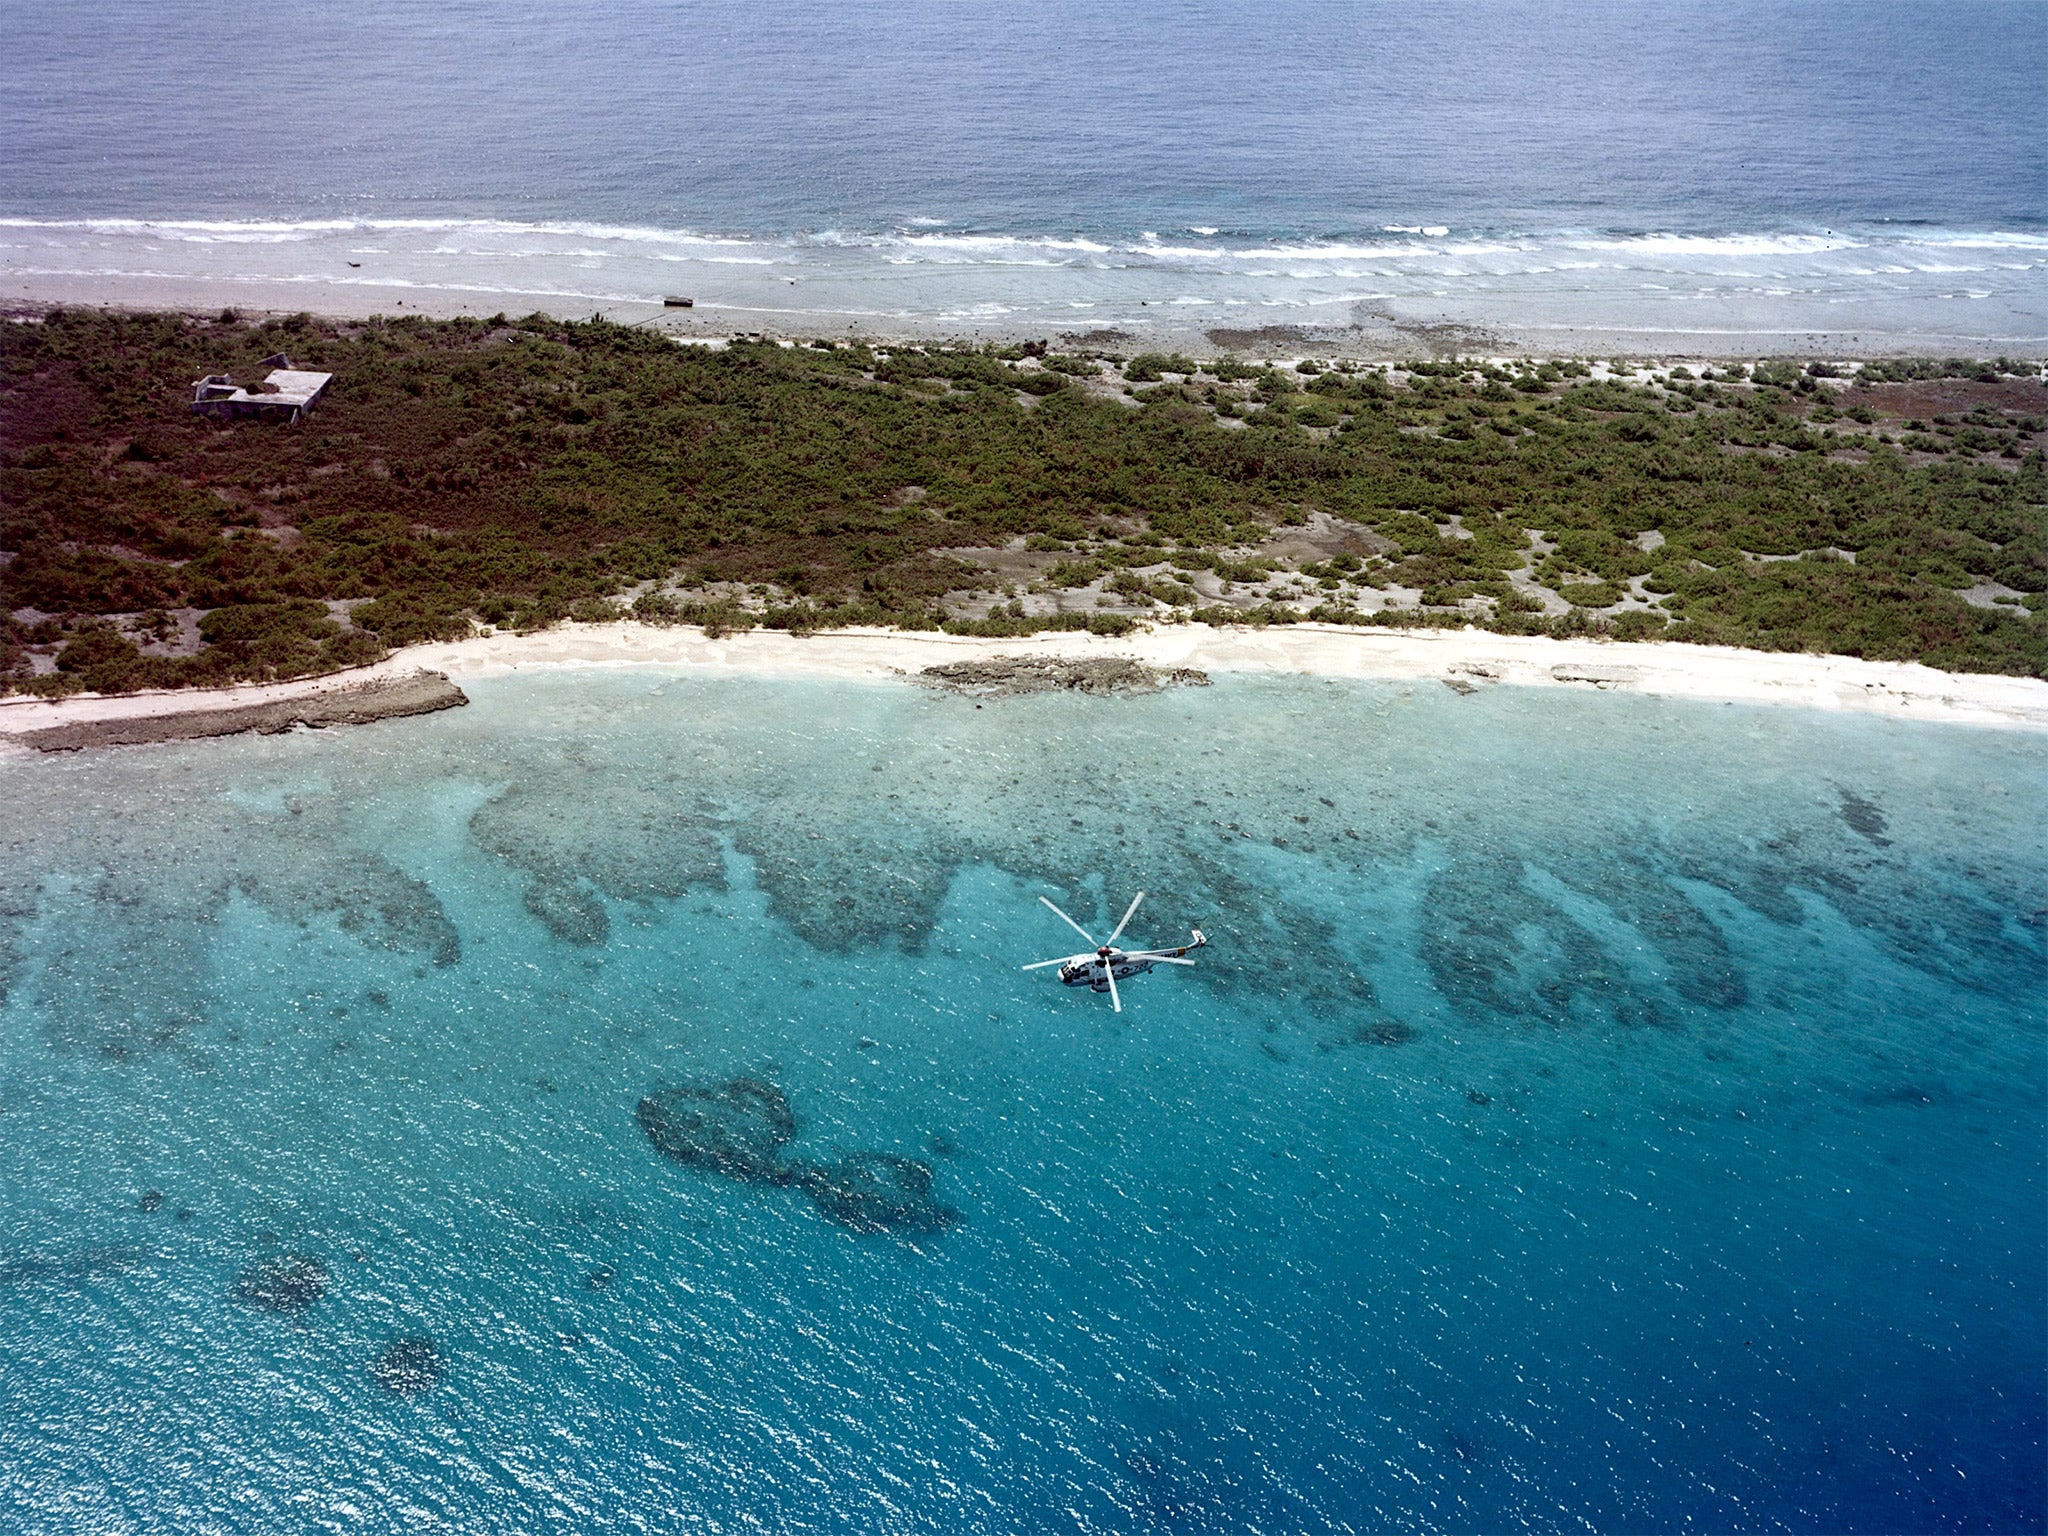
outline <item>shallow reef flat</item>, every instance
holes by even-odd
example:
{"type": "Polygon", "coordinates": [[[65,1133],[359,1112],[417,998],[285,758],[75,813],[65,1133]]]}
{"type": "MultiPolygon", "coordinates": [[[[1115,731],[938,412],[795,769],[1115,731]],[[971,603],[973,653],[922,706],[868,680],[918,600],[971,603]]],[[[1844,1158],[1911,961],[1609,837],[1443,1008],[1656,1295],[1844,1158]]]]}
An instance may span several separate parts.
{"type": "Polygon", "coordinates": [[[2013,1528],[2045,1513],[2038,1384],[2048,1360],[2040,949],[2048,916],[2048,750],[2041,735],[1600,691],[1217,674],[1207,688],[975,691],[642,670],[463,678],[471,702],[389,731],[309,732],[0,761],[0,1376],[17,1408],[0,1427],[9,1498],[42,1529],[188,1518],[251,1531],[357,1510],[361,1529],[651,1521],[688,1506],[713,1526],[1095,1529],[2013,1528]],[[1077,943],[1037,895],[1106,930],[1142,887],[1132,939],[1211,937],[1197,964],[1132,980],[1124,1010],[1020,967],[1077,943]]]}

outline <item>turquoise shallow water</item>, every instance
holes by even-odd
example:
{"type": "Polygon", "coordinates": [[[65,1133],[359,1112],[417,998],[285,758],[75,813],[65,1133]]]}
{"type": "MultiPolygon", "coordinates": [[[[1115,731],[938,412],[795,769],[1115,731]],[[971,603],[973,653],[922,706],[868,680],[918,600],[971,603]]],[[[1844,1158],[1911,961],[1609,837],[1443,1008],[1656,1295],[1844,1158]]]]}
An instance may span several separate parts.
{"type": "Polygon", "coordinates": [[[1599,695],[1243,678],[1150,698],[971,701],[895,686],[693,681],[639,672],[480,682],[470,709],[387,726],[0,765],[0,1528],[23,1530],[978,1530],[2021,1529],[2042,1523],[2048,1248],[2044,1179],[2048,747],[2029,736],[1599,695]],[[661,1157],[634,1117],[643,1096],[739,1079],[784,1093],[798,1123],[769,1177],[747,1181],[661,1157]],[[1069,947],[1039,892],[1095,924],[1142,885],[1141,939],[1210,933],[1202,967],[1132,982],[1125,1011],[1016,968],[1069,947]],[[857,1231],[817,1173],[853,1153],[931,1188],[906,1227],[857,1231]],[[401,1393],[373,1368],[400,1338],[432,1339],[439,1379],[401,1393]],[[316,1299],[279,1293],[286,1257],[325,1277],[316,1299]]]}

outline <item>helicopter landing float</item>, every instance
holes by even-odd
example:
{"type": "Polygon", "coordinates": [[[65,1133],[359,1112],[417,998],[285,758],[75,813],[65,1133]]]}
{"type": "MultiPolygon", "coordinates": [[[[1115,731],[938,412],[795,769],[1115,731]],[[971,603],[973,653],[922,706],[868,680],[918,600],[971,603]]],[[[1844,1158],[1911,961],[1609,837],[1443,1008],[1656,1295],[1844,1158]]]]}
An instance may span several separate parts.
{"type": "Polygon", "coordinates": [[[1178,947],[1128,951],[1117,948],[1116,943],[1146,895],[1139,891],[1106,943],[1098,944],[1078,923],[1043,895],[1038,899],[1085,939],[1092,948],[1088,952],[1026,965],[1024,971],[1059,966],[1058,979],[1067,986],[1087,986],[1096,993],[1108,992],[1115,1012],[1122,1012],[1116,981],[1145,973],[1158,963],[1192,966],[1195,962],[1186,958],[1190,950],[1205,947],[1208,941],[1199,929],[1192,930],[1192,942],[1178,947]]]}

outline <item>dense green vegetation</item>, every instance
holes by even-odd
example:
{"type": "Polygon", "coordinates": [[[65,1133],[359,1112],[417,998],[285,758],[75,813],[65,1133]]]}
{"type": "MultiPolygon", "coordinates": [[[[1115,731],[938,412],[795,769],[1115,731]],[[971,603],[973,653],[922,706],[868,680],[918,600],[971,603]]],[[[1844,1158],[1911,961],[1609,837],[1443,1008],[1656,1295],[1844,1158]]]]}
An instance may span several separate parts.
{"type": "Polygon", "coordinates": [[[1944,668],[2048,675],[2048,479],[2040,446],[2048,401],[2036,367],[2006,360],[1878,363],[1851,381],[1820,365],[1773,363],[1623,381],[1581,364],[1262,365],[1149,354],[1126,367],[1029,345],[994,351],[754,343],[713,350],[602,322],[379,320],[360,324],[62,313],[0,331],[0,687],[109,690],[292,675],[350,665],[418,639],[605,616],[806,629],[865,622],[1009,635],[1052,626],[1119,632],[1140,618],[1478,625],[1522,633],[1604,633],[1929,661],[1944,668]],[[186,411],[190,380],[214,371],[259,378],[258,358],[277,349],[337,380],[305,426],[205,422],[186,411]],[[1025,578],[985,563],[1004,545],[1042,557],[1025,578]],[[1976,390],[1967,408],[1936,411],[1921,390],[1976,390]],[[1303,557],[1289,531],[1314,527],[1330,549],[1303,557]]]}

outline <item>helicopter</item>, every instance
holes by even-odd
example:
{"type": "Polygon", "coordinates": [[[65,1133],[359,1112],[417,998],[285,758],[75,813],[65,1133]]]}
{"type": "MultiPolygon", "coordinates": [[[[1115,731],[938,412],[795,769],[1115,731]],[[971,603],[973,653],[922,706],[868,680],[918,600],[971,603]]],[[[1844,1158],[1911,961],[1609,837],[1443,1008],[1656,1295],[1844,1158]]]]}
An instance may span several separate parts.
{"type": "Polygon", "coordinates": [[[1192,942],[1180,947],[1129,951],[1114,946],[1147,894],[1139,891],[1106,943],[1098,944],[1078,923],[1043,895],[1037,899],[1088,942],[1092,950],[1076,955],[1037,962],[1021,967],[1028,971],[1058,965],[1058,979],[1067,986],[1087,986],[1096,993],[1108,992],[1115,1012],[1122,1012],[1116,981],[1148,972],[1157,963],[1191,966],[1196,962],[1185,958],[1190,950],[1205,947],[1208,941],[1199,929],[1192,929],[1192,942]]]}

